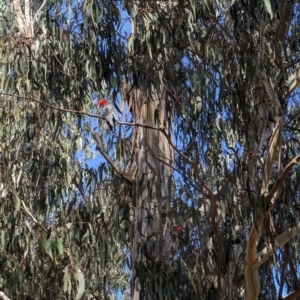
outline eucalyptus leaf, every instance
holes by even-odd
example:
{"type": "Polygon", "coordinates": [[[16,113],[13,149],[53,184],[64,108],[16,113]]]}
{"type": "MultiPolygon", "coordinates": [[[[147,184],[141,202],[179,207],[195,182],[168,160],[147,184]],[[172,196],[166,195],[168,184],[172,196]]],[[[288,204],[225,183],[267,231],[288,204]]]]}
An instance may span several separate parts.
{"type": "Polygon", "coordinates": [[[218,116],[215,121],[217,128],[219,131],[222,131],[220,124],[221,116],[218,116]]]}
{"type": "Polygon", "coordinates": [[[273,16],[273,12],[270,0],[263,0],[264,3],[268,13],[270,14],[272,20],[273,16]]]}
{"type": "Polygon", "coordinates": [[[78,300],[81,299],[85,290],[85,281],[84,276],[80,270],[81,269],[77,269],[77,271],[75,275],[77,277],[78,283],[78,287],[76,296],[74,300],[78,300]]]}

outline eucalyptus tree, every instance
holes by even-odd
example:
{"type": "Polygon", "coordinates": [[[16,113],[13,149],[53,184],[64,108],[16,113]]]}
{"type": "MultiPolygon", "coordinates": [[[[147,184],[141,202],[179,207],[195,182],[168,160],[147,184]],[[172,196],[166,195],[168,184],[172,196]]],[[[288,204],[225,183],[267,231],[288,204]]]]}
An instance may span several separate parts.
{"type": "Polygon", "coordinates": [[[91,129],[97,125],[98,121],[93,97],[119,91],[121,61],[126,55],[124,40],[117,34],[117,26],[121,30],[122,21],[118,4],[112,1],[108,2],[22,1],[1,1],[0,6],[1,37],[0,41],[1,137],[1,244],[0,249],[1,274],[0,283],[1,294],[13,299],[109,299],[114,297],[120,287],[125,292],[129,274],[124,267],[127,253],[125,245],[129,230],[124,224],[120,225],[122,214],[112,207],[123,205],[126,215],[126,205],[121,198],[116,198],[110,187],[115,182],[110,178],[102,178],[105,167],[101,165],[89,166],[86,161],[97,154],[93,148],[91,129]]]}
{"type": "Polygon", "coordinates": [[[145,158],[145,154],[174,171],[171,178],[169,170],[161,175],[147,159],[137,160],[137,181],[135,237],[133,244],[133,274],[132,299],[158,299],[178,297],[182,299],[196,298],[201,299],[273,299],[282,295],[284,289],[297,295],[297,246],[299,228],[298,217],[298,170],[296,166],[300,158],[298,148],[298,126],[299,102],[297,97],[299,64],[298,31],[298,5],[290,1],[205,1],[201,2],[193,1],[149,2],[139,1],[127,6],[132,19],[132,34],[128,44],[137,85],[128,100],[132,103],[136,126],[141,126],[137,140],[138,157],[145,158]],[[165,175],[171,183],[168,192],[158,195],[153,184],[155,176],[162,182],[165,175]],[[157,140],[158,134],[162,134],[161,144],[147,145],[157,140]],[[168,119],[165,109],[171,114],[168,119]]]}
{"type": "Polygon", "coordinates": [[[120,3],[111,1],[55,2],[39,3],[15,0],[10,3],[1,3],[1,186],[1,289],[14,299],[24,299],[25,295],[38,299],[110,299],[121,289],[124,293],[129,287],[129,269],[131,274],[131,299],[273,299],[281,297],[284,291],[297,293],[298,286],[297,275],[298,264],[297,247],[299,223],[298,212],[298,170],[296,166],[299,159],[298,40],[298,4],[285,1],[172,1],[166,2],[144,1],[124,1],[122,5],[131,18],[131,35],[126,37],[122,25],[120,3]],[[93,101],[97,96],[108,96],[114,101],[121,95],[119,102],[123,114],[115,134],[104,131],[93,101]],[[99,152],[104,160],[95,160],[93,169],[84,162],[99,152]]]}

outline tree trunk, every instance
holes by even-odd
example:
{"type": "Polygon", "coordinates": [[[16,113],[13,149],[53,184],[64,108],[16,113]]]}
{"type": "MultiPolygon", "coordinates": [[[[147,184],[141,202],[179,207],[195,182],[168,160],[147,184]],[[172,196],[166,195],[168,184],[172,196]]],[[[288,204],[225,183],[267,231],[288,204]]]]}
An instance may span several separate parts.
{"type": "Polygon", "coordinates": [[[132,283],[132,299],[143,299],[150,283],[145,270],[149,264],[163,264],[167,262],[171,244],[169,230],[166,226],[163,217],[170,203],[173,159],[173,151],[167,137],[171,138],[171,130],[172,122],[169,97],[165,88],[162,88],[159,94],[152,88],[152,93],[151,97],[146,97],[142,90],[136,91],[134,98],[134,107],[135,123],[142,125],[136,129],[138,138],[138,159],[137,157],[138,170],[136,178],[136,193],[135,224],[132,257],[133,278],[132,283]]]}

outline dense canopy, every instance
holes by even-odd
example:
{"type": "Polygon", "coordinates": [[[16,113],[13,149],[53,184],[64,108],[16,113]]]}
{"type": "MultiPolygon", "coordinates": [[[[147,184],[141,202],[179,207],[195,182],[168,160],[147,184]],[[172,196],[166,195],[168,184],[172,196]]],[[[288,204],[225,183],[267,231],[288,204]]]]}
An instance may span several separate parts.
{"type": "Polygon", "coordinates": [[[117,1],[111,0],[55,1],[3,0],[0,4],[0,161],[0,299],[211,299],[293,299],[300,296],[299,267],[299,154],[300,109],[299,100],[300,6],[292,1],[278,0],[250,1],[182,1],[117,1]],[[106,127],[102,109],[95,104],[100,97],[110,99],[117,109],[119,119],[115,133],[106,127]]]}

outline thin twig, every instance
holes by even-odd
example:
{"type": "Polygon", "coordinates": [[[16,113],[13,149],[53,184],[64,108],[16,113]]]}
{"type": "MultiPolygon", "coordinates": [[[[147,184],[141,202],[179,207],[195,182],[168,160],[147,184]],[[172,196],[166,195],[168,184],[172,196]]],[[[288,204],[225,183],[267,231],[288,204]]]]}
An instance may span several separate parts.
{"type": "MultiPolygon", "coordinates": [[[[60,61],[52,48],[48,41],[48,39],[45,39],[49,48],[51,51],[53,55],[56,59],[59,64],[65,69],[65,68],[64,64],[60,61]]],[[[76,74],[74,74],[68,67],[67,69],[70,73],[70,74],[76,78],[77,78],[76,74]]],[[[66,73],[64,73],[67,75],[70,75],[66,73]]]]}
{"type": "Polygon", "coordinates": [[[41,225],[32,214],[29,210],[27,206],[26,205],[22,199],[21,204],[22,204],[22,208],[25,212],[32,220],[35,225],[39,225],[42,229],[43,231],[47,233],[48,232],[46,228],[41,225]]]}
{"type": "Polygon", "coordinates": [[[44,1],[36,13],[33,19],[32,24],[32,31],[33,33],[33,28],[35,20],[37,17],[37,16],[42,9],[45,5],[47,0],[44,0],[44,1]]]}

